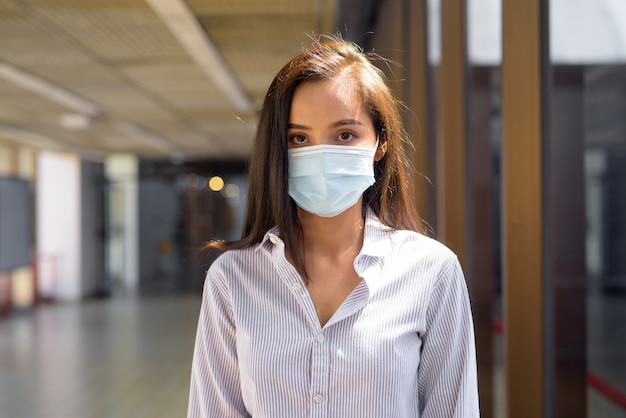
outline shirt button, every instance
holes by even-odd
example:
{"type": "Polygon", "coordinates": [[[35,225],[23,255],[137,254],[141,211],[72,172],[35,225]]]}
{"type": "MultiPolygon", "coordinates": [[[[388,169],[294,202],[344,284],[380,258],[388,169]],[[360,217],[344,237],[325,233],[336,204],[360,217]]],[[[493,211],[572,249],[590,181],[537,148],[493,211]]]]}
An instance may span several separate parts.
{"type": "Polygon", "coordinates": [[[276,235],[271,235],[269,239],[273,244],[277,244],[279,241],[278,237],[274,236],[276,235]]]}
{"type": "Polygon", "coordinates": [[[316,337],[316,338],[318,342],[322,343],[326,340],[325,339],[324,335],[320,334],[316,337]]]}
{"type": "Polygon", "coordinates": [[[296,283],[292,284],[292,289],[297,292],[297,291],[301,290],[302,287],[300,283],[296,283]]]}
{"type": "Polygon", "coordinates": [[[316,403],[322,403],[324,399],[323,395],[319,394],[316,394],[314,397],[315,404],[316,403]]]}

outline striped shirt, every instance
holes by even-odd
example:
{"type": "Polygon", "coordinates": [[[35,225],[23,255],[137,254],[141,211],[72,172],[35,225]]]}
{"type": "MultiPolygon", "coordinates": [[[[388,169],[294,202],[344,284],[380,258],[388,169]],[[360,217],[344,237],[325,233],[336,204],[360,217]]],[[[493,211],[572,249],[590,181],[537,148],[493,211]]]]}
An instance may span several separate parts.
{"type": "Polygon", "coordinates": [[[473,324],[466,285],[457,257],[443,245],[418,233],[391,229],[382,225],[369,208],[366,217],[363,247],[354,262],[354,268],[362,280],[322,328],[302,278],[285,257],[284,245],[275,229],[269,231],[262,242],[254,247],[224,252],[207,272],[193,358],[188,417],[239,417],[272,418],[329,417],[340,418],[479,417],[473,324]]]}

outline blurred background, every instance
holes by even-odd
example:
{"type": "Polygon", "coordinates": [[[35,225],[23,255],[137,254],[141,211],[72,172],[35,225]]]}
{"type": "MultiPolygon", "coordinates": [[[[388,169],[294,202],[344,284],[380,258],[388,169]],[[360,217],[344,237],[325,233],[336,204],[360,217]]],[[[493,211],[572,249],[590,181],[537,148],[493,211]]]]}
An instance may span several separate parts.
{"type": "Polygon", "coordinates": [[[211,238],[233,239],[240,236],[247,190],[246,166],[258,111],[269,84],[280,67],[320,34],[337,33],[385,59],[378,61],[399,100],[412,142],[409,152],[418,173],[416,198],[431,234],[457,252],[468,280],[476,331],[482,417],[626,417],[626,1],[617,0],[0,0],[0,417],[185,417],[192,352],[204,274],[214,254],[197,254],[198,247],[211,238]]]}

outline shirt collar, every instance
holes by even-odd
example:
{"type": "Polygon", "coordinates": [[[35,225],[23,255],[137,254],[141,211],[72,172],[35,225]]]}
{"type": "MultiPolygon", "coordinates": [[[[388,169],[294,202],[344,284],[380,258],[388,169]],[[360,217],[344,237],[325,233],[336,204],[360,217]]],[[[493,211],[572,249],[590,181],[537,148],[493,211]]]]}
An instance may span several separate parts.
{"type": "MultiPolygon", "coordinates": [[[[393,254],[392,241],[389,233],[393,231],[393,228],[382,224],[372,209],[368,205],[365,215],[364,238],[363,244],[360,254],[377,257],[381,257],[393,254]]],[[[279,233],[278,227],[274,226],[267,232],[261,242],[256,249],[264,248],[269,249],[274,245],[282,242],[279,233]]]]}
{"type": "Polygon", "coordinates": [[[393,228],[382,224],[372,209],[368,206],[366,209],[363,246],[360,254],[377,257],[382,257],[390,255],[393,253],[392,241],[390,234],[393,230],[393,228]]]}
{"type": "Polygon", "coordinates": [[[275,244],[277,244],[283,240],[280,237],[278,227],[274,226],[269,230],[265,234],[261,242],[257,245],[256,250],[263,248],[269,249],[275,244]]]}

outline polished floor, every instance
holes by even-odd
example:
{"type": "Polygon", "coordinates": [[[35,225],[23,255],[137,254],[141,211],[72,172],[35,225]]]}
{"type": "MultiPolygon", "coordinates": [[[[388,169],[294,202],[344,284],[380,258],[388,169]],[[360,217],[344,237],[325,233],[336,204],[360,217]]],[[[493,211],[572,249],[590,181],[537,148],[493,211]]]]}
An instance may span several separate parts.
{"type": "MultiPolygon", "coordinates": [[[[199,296],[123,297],[72,304],[43,305],[29,312],[17,313],[8,318],[0,318],[0,418],[137,418],[184,417],[186,413],[192,351],[200,300],[199,296]]],[[[595,292],[589,292],[588,305],[589,369],[622,391],[626,393],[626,295],[595,292]]],[[[588,418],[626,418],[625,411],[593,389],[588,389],[588,418]]],[[[502,403],[498,400],[495,407],[498,418],[504,418],[502,403]]],[[[503,380],[500,366],[496,370],[496,382],[503,380]]],[[[496,384],[496,395],[501,385],[496,384]]]]}
{"type": "Polygon", "coordinates": [[[186,416],[191,361],[200,297],[177,297],[119,298],[74,304],[59,304],[40,307],[30,313],[18,314],[0,321],[0,418],[7,418],[137,418],[182,417],[186,416]]]}

